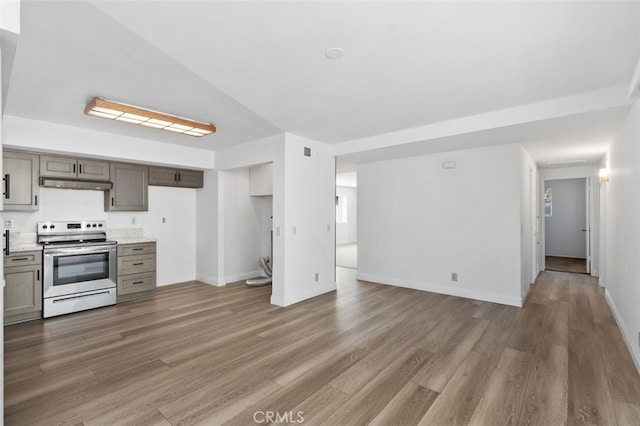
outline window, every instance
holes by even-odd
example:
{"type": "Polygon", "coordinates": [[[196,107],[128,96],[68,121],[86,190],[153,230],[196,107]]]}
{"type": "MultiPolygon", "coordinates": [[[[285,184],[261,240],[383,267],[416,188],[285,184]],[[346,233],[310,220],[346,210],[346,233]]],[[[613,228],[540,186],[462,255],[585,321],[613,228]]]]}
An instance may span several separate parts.
{"type": "Polygon", "coordinates": [[[336,198],[336,223],[347,223],[347,195],[337,195],[336,198]]]}
{"type": "Polygon", "coordinates": [[[547,217],[551,217],[552,215],[552,189],[550,188],[545,188],[544,197],[544,216],[547,217]]]}

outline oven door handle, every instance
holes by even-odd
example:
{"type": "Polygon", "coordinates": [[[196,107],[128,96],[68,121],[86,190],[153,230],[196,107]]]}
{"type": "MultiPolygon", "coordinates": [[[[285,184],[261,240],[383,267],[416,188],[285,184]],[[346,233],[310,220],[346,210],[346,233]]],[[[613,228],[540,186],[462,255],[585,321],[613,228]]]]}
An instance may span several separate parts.
{"type": "Polygon", "coordinates": [[[50,255],[78,254],[93,254],[108,253],[115,250],[115,246],[94,246],[92,247],[64,248],[50,249],[45,249],[45,256],[50,255]]]}

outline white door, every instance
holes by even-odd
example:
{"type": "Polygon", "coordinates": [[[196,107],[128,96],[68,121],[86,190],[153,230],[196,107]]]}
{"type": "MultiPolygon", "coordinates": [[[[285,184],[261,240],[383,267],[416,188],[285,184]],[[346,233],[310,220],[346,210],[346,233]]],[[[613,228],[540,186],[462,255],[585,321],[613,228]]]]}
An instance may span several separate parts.
{"type": "Polygon", "coordinates": [[[585,181],[585,229],[584,229],[586,249],[586,271],[589,275],[591,271],[591,249],[590,245],[591,235],[591,205],[590,182],[590,178],[586,178],[585,181]]]}

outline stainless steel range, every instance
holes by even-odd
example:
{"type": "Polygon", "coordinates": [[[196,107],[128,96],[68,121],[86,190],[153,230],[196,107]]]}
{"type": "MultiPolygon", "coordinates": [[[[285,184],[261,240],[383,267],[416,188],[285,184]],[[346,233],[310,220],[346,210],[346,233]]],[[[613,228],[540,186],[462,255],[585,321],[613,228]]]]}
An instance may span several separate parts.
{"type": "Polygon", "coordinates": [[[43,318],[115,304],[116,300],[116,243],[106,240],[106,221],[77,221],[75,222],[38,222],[37,227],[37,241],[44,244],[43,253],[43,318]]]}

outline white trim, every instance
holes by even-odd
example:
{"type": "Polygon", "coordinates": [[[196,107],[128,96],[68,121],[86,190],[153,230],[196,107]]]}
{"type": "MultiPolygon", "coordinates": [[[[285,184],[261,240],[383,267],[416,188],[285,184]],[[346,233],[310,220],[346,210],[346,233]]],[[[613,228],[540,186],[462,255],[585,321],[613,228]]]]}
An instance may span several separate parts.
{"type": "Polygon", "coordinates": [[[605,298],[611,310],[618,325],[622,335],[636,367],[637,370],[640,374],[640,348],[636,345],[636,341],[633,337],[626,325],[609,292],[608,289],[605,289],[605,298]]]}
{"type": "Polygon", "coordinates": [[[628,90],[628,99],[632,99],[640,97],[640,59],[637,64],[632,78],[628,90]]]}
{"type": "Polygon", "coordinates": [[[259,270],[255,270],[253,271],[236,274],[230,276],[226,276],[225,279],[225,284],[244,280],[257,277],[259,276],[263,276],[263,271],[259,270]]]}
{"type": "Polygon", "coordinates": [[[405,280],[400,280],[393,278],[383,277],[367,274],[357,273],[357,279],[370,282],[407,288],[449,295],[483,301],[519,307],[523,306],[523,298],[505,296],[492,293],[478,291],[460,288],[450,287],[446,287],[438,285],[421,282],[413,282],[405,280]]]}
{"type": "Polygon", "coordinates": [[[314,297],[334,291],[336,291],[336,287],[335,283],[322,286],[312,288],[308,291],[291,296],[286,296],[283,298],[277,297],[272,294],[270,301],[271,304],[283,307],[289,306],[314,297]]]}
{"type": "Polygon", "coordinates": [[[206,284],[220,287],[225,285],[224,283],[220,284],[218,282],[216,278],[208,275],[196,275],[196,280],[202,282],[206,284]]]}

